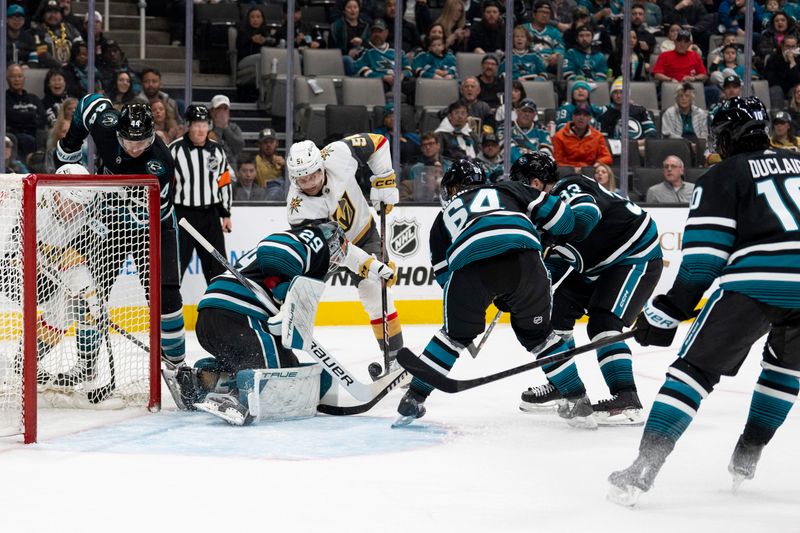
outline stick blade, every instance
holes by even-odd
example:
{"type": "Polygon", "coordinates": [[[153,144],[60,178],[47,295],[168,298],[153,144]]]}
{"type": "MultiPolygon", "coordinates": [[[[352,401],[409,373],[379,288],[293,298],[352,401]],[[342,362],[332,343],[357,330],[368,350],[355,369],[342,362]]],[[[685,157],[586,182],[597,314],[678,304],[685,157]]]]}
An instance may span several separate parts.
{"type": "Polygon", "coordinates": [[[417,355],[407,348],[401,348],[397,356],[398,363],[411,374],[437,389],[447,393],[454,393],[460,390],[457,382],[443,375],[420,359],[417,355]]]}

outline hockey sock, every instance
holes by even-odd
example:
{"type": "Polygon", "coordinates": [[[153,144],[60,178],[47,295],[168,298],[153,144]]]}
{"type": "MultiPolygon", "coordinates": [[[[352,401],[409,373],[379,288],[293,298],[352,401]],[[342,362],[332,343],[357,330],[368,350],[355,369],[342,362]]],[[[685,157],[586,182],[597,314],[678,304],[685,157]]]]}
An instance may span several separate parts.
{"type": "MultiPolygon", "coordinates": [[[[547,378],[558,390],[565,397],[573,397],[585,395],[586,390],[578,374],[576,364],[571,360],[545,365],[542,368],[547,378]]],[[[546,356],[563,352],[574,346],[574,338],[567,341],[561,340],[556,344],[536,355],[538,360],[546,356]]]]}
{"type": "MultiPolygon", "coordinates": [[[[447,375],[457,360],[461,351],[464,347],[459,343],[448,337],[444,330],[439,330],[428,343],[420,357],[425,362],[443,374],[447,375]]],[[[429,395],[433,389],[430,385],[414,376],[410,385],[410,389],[425,397],[429,395]]]]}
{"type": "Polygon", "coordinates": [[[86,377],[93,376],[95,364],[99,351],[101,342],[100,331],[95,325],[81,324],[79,323],[76,328],[76,342],[78,358],[79,358],[78,364],[77,373],[83,373],[86,377]]]}
{"type": "Polygon", "coordinates": [[[784,421],[796,400],[800,389],[800,372],[789,370],[762,361],[763,368],[754,390],[747,420],[743,434],[746,441],[757,444],[767,444],[784,421]]]}
{"type": "MultiPolygon", "coordinates": [[[[395,357],[399,349],[403,347],[403,340],[400,320],[396,311],[387,315],[388,337],[389,351],[390,357],[395,357]]],[[[381,317],[370,321],[375,337],[381,349],[383,349],[383,322],[381,317]]]]}
{"type": "Polygon", "coordinates": [[[644,431],[645,435],[649,433],[654,433],[662,437],[677,441],[690,424],[699,409],[701,401],[711,393],[714,386],[692,367],[679,358],[667,371],[667,378],[660,390],[651,409],[644,431]]]}
{"type": "Polygon", "coordinates": [[[608,386],[612,396],[621,391],[629,390],[634,392],[636,389],[633,376],[631,351],[627,344],[623,341],[597,349],[597,357],[599,365],[605,381],[608,386]]]}
{"type": "Polygon", "coordinates": [[[185,357],[185,338],[184,321],[182,309],[178,309],[177,311],[169,313],[162,313],[161,318],[161,329],[162,333],[161,346],[164,354],[171,363],[179,363],[183,361],[185,357]]]}

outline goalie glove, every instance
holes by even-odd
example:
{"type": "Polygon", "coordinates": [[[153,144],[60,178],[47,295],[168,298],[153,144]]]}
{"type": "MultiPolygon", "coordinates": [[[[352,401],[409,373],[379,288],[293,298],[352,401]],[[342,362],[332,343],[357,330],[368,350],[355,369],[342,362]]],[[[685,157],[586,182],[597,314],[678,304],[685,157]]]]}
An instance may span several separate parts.
{"type": "Polygon", "coordinates": [[[657,346],[671,346],[681,319],[676,317],[680,313],[669,304],[664,296],[659,296],[647,302],[636,321],[634,338],[642,346],[652,345],[657,346]]]}
{"type": "Polygon", "coordinates": [[[281,337],[282,331],[283,316],[281,310],[277,314],[267,319],[267,324],[269,333],[277,337],[281,337]]]}
{"type": "Polygon", "coordinates": [[[370,200],[376,211],[380,212],[382,205],[385,205],[387,215],[390,212],[395,204],[399,203],[399,191],[396,186],[396,178],[394,172],[388,176],[380,177],[374,175],[371,179],[371,183],[370,200]]]}

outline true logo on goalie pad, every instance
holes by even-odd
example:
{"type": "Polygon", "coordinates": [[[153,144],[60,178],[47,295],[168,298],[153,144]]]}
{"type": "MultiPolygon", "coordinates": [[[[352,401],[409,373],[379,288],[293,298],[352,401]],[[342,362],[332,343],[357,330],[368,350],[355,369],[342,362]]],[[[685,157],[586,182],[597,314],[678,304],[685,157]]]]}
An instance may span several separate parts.
{"type": "Polygon", "coordinates": [[[395,219],[391,227],[389,245],[392,252],[397,255],[403,257],[407,257],[416,253],[419,247],[419,225],[416,219],[395,219]]]}

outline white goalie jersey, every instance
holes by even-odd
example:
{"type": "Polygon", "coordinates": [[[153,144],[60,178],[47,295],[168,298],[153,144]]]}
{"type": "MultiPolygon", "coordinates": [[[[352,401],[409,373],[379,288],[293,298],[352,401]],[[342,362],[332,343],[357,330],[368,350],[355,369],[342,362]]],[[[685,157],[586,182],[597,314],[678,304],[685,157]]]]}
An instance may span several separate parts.
{"type": "Polygon", "coordinates": [[[336,219],[343,229],[349,241],[357,245],[374,223],[372,211],[355,177],[360,166],[367,165],[373,176],[388,177],[394,174],[388,140],[383,135],[365,133],[353,135],[327,145],[321,151],[326,178],[325,184],[319,196],[309,196],[300,191],[294,183],[290,185],[287,199],[288,221],[293,227],[309,220],[336,219]]]}

